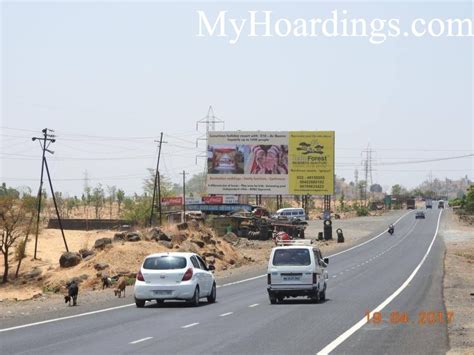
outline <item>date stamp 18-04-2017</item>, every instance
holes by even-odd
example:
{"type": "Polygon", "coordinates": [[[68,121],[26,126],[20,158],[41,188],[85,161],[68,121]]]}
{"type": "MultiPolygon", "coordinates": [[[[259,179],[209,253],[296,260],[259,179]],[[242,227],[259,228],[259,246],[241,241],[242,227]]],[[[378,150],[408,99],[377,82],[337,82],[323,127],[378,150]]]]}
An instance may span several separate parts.
{"type": "Polygon", "coordinates": [[[436,311],[424,310],[419,312],[415,315],[399,311],[393,310],[389,312],[371,312],[367,311],[365,314],[368,324],[392,324],[396,325],[411,324],[421,326],[443,324],[450,324],[453,320],[454,312],[450,311],[436,311]]]}

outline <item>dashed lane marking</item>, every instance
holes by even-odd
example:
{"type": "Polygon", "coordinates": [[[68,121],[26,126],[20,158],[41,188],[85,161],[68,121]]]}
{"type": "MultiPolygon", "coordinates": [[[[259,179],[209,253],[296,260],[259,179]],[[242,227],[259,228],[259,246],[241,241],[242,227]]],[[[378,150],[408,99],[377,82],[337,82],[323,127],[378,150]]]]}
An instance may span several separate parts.
{"type": "Polygon", "coordinates": [[[194,322],[196,323],[193,323],[180,327],[184,329],[186,328],[189,328],[195,326],[199,324],[199,322],[194,322]]]}
{"type": "Polygon", "coordinates": [[[225,317],[230,315],[234,313],[232,312],[226,312],[228,313],[221,314],[220,317],[225,317]]]}
{"type": "Polygon", "coordinates": [[[130,342],[129,344],[135,344],[148,340],[153,338],[151,337],[145,337],[147,338],[143,338],[135,341],[130,342]]]}

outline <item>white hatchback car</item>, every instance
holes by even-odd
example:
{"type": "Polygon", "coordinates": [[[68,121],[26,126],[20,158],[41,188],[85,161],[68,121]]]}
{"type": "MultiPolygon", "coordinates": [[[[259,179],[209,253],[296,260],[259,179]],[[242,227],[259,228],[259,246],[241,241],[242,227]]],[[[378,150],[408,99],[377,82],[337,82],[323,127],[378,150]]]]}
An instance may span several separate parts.
{"type": "Polygon", "coordinates": [[[306,296],[316,302],[325,300],[327,284],[328,274],[325,268],[329,262],[329,258],[323,258],[319,249],[315,247],[302,245],[307,240],[297,241],[285,242],[286,246],[273,247],[268,266],[267,282],[268,284],[267,288],[271,305],[280,302],[286,297],[291,297],[306,296]]]}
{"type": "Polygon", "coordinates": [[[146,301],[156,300],[158,303],[162,303],[166,300],[185,300],[194,306],[198,306],[201,298],[206,297],[209,303],[214,303],[216,299],[216,282],[213,274],[214,266],[212,265],[207,266],[201,257],[195,253],[175,252],[168,253],[159,253],[148,255],[145,259],[137,275],[134,290],[134,294],[135,302],[137,307],[144,307],[146,301]]]}

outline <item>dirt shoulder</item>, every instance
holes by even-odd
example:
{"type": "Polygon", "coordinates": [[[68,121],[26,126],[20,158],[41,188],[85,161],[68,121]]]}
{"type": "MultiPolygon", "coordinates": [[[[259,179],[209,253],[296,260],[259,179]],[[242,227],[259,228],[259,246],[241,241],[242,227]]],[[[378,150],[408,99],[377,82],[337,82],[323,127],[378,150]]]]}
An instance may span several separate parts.
{"type": "Polygon", "coordinates": [[[474,354],[474,226],[463,223],[459,219],[451,210],[446,210],[443,217],[440,228],[440,234],[444,239],[446,247],[446,253],[444,263],[445,270],[444,283],[444,295],[445,305],[448,312],[454,312],[453,320],[448,326],[448,331],[450,346],[450,350],[447,354],[474,354]]]}

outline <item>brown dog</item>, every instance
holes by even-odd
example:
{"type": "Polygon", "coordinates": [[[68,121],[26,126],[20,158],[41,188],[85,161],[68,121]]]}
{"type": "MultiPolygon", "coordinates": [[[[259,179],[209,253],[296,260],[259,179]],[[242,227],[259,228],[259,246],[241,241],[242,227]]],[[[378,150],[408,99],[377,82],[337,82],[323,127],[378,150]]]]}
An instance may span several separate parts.
{"type": "Polygon", "coordinates": [[[116,287],[114,291],[115,296],[119,296],[117,297],[121,298],[122,291],[125,298],[125,291],[127,283],[127,281],[125,277],[120,277],[117,283],[116,287]]]}

